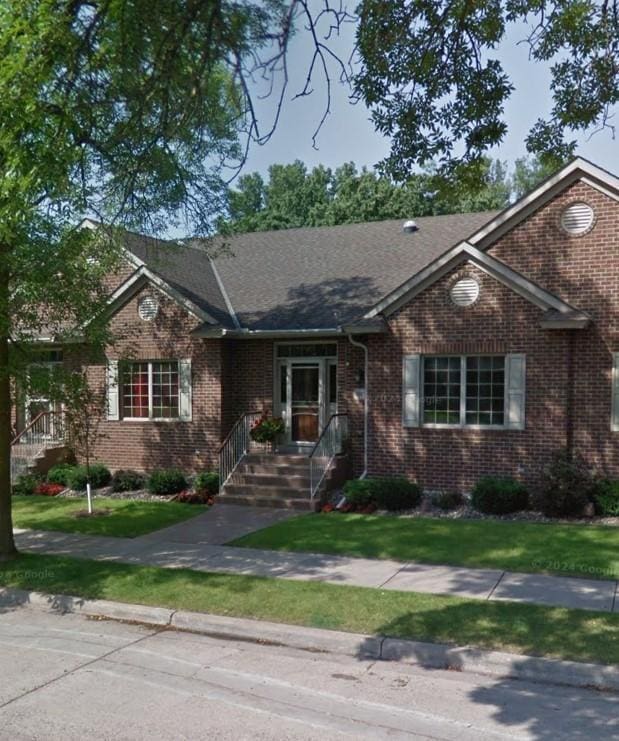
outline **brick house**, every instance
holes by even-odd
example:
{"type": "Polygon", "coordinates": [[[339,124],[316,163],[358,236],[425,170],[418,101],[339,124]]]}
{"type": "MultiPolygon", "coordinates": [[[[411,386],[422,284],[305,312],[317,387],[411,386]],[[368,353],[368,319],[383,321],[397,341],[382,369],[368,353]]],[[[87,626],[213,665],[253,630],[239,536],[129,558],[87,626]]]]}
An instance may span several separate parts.
{"type": "MultiPolygon", "coordinates": [[[[214,247],[196,242],[166,242],[127,232],[123,270],[110,278],[110,322],[115,341],[101,360],[87,367],[93,383],[107,386],[108,409],[97,457],[114,469],[177,466],[189,471],[218,466],[224,454],[225,475],[240,461],[252,412],[268,411],[285,419],[286,435],[279,448],[308,456],[320,440],[322,455],[330,455],[327,430],[346,417],[354,474],[405,474],[429,489],[470,490],[480,475],[498,473],[534,483],[542,465],[561,448],[576,452],[607,475],[619,477],[619,179],[579,158],[505,211],[417,218],[416,222],[393,221],[237,235],[214,247]]],[[[74,351],[65,347],[64,362],[76,362],[74,351]]],[[[50,346],[58,362],[62,348],[50,346]]]]}

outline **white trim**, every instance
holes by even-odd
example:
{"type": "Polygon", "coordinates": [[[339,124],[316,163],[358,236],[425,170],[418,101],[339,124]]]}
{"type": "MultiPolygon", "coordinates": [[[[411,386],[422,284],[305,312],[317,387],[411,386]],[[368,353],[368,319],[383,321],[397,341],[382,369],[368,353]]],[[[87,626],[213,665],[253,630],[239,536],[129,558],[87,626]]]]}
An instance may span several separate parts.
{"type": "MultiPolygon", "coordinates": [[[[552,309],[564,314],[569,314],[572,321],[578,318],[572,315],[580,313],[570,305],[538,286],[497,259],[466,242],[461,242],[378,303],[364,318],[372,318],[381,313],[389,315],[441,278],[462,262],[470,261],[483,271],[541,309],[547,310],[552,309]]],[[[583,321],[588,319],[585,314],[580,314],[583,321]]]]}
{"type": "Polygon", "coordinates": [[[155,274],[145,265],[141,265],[125,282],[120,285],[108,299],[107,304],[108,310],[112,315],[122,308],[147,282],[151,283],[169,298],[181,306],[199,320],[208,323],[216,323],[215,319],[209,314],[186,298],[164,280],[155,274]]]}
{"type": "Polygon", "coordinates": [[[484,248],[497,239],[506,231],[527,217],[530,213],[538,208],[567,186],[579,180],[585,180],[587,184],[609,195],[613,192],[619,195],[619,179],[602,169],[582,158],[576,158],[571,162],[513,205],[507,208],[487,224],[468,238],[469,243],[475,245],[482,243],[484,248]]]}
{"type": "Polygon", "coordinates": [[[227,308],[229,314],[236,328],[237,329],[241,329],[241,325],[239,321],[223,282],[218,271],[214,260],[209,256],[208,258],[215,278],[227,308]]]}

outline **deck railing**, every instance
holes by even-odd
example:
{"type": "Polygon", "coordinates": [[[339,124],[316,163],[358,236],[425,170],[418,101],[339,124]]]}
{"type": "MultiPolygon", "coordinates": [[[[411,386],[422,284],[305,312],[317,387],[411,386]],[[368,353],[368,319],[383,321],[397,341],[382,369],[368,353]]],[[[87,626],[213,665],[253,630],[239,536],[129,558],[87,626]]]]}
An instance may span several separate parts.
{"type": "Polygon", "coordinates": [[[348,437],[348,414],[333,414],[328,421],[314,447],[309,455],[310,477],[310,497],[313,501],[328,471],[335,456],[343,452],[344,444],[348,437]]]}
{"type": "Polygon", "coordinates": [[[30,422],[11,442],[11,477],[12,481],[21,474],[26,473],[37,456],[41,454],[46,448],[55,446],[64,442],[65,434],[64,415],[60,412],[42,411],[33,418],[30,422]]]}
{"type": "Polygon", "coordinates": [[[219,487],[220,493],[234,472],[241,460],[249,451],[251,441],[250,432],[251,428],[261,417],[262,412],[248,412],[239,417],[219,448],[219,468],[220,482],[219,487]]]}

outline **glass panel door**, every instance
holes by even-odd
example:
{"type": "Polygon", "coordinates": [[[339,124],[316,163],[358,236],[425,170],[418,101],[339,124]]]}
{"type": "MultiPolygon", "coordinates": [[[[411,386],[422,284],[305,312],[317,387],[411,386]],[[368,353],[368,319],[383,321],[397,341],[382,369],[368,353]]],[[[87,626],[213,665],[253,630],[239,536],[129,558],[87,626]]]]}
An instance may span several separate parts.
{"type": "Polygon", "coordinates": [[[321,410],[320,403],[321,392],[320,363],[293,364],[291,366],[291,394],[290,405],[291,417],[290,421],[291,429],[291,438],[293,442],[315,442],[318,438],[320,430],[320,414],[321,410]]]}

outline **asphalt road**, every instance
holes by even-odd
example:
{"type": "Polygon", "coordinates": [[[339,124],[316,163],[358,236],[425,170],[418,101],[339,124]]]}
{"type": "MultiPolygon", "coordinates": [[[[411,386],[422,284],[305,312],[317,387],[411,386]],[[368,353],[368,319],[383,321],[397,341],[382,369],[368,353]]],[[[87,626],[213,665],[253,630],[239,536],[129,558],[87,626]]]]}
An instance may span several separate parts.
{"type": "Polygon", "coordinates": [[[317,739],[390,739],[413,738],[452,739],[619,739],[619,699],[617,695],[402,666],[210,638],[72,616],[51,615],[26,607],[0,613],[0,739],[115,739],[317,739]]]}

